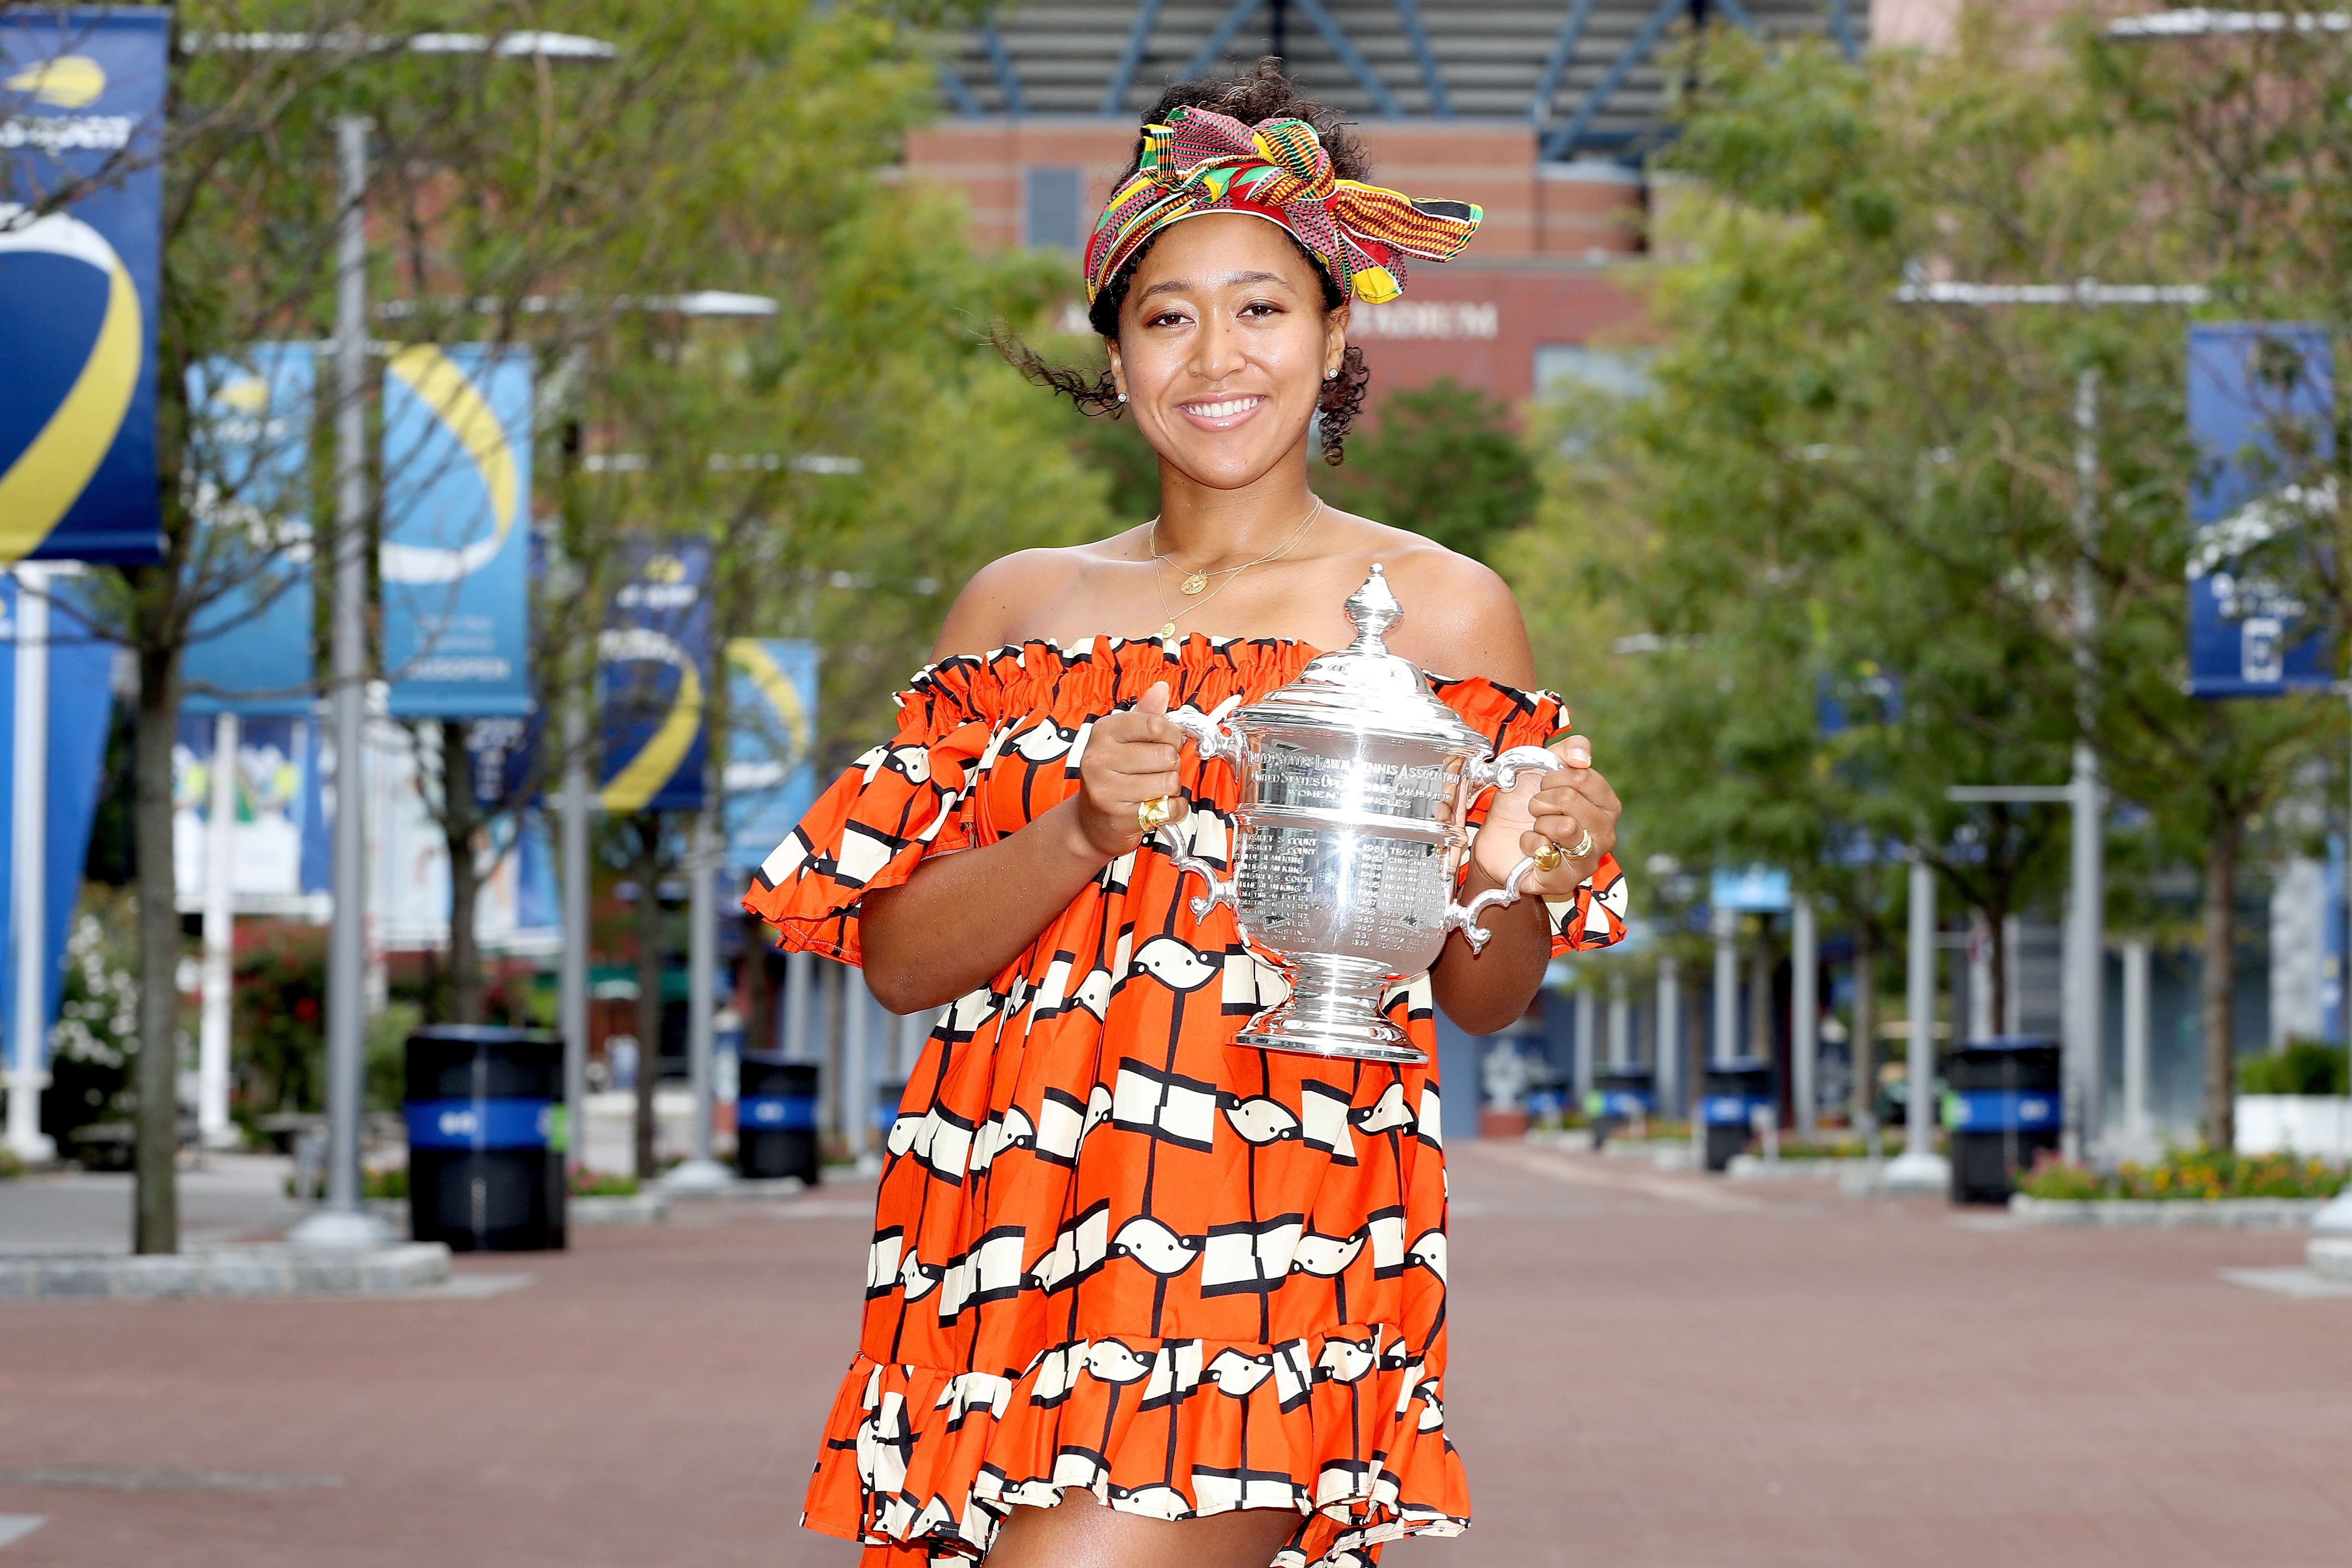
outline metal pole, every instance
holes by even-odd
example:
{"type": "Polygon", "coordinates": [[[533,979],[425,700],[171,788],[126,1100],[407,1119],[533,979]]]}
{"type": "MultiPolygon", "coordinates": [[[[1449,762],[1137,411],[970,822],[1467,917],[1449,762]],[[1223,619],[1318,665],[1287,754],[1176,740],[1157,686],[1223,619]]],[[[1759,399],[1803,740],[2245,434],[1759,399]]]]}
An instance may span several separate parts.
{"type": "Polygon", "coordinates": [[[1714,959],[1712,1008],[1713,1024],[1710,1061],[1719,1065],[1738,1058],[1737,911],[1719,907],[1713,912],[1714,959]]]}
{"type": "Polygon", "coordinates": [[[1655,1029],[1653,1063],[1660,1115],[1672,1117],[1681,1110],[1682,1086],[1680,1082],[1685,1052],[1681,1018],[1681,987],[1678,959],[1668,955],[1660,958],[1656,981],[1655,1029]]]}
{"type": "Polygon", "coordinates": [[[34,563],[17,565],[15,633],[11,925],[16,988],[13,1018],[9,1021],[14,1066],[7,1075],[6,1139],[10,1149],[26,1163],[43,1164],[55,1157],[54,1143],[39,1131],[39,1098],[47,1082],[43,1048],[46,1027],[46,877],[50,567],[34,563]]]}
{"type": "Polygon", "coordinates": [[[2073,748],[2071,875],[2066,959],[2064,1052],[2067,1109],[2063,1136],[2067,1158],[2083,1160],[2099,1138],[2103,1084],[2104,816],[2098,757],[2092,742],[2096,702],[2095,650],[2097,619],[2091,554],[2096,524],[2097,371],[2086,369],[2078,375],[2075,403],[2077,488],[2074,520],[2079,545],[2074,574],[2077,737],[2073,748]]]}
{"type": "Polygon", "coordinates": [[[1814,906],[1809,895],[1799,894],[1791,901],[1791,1053],[1794,1125],[1800,1138],[1811,1139],[1816,1128],[1818,1034],[1818,941],[1814,906]]]}
{"type": "Polygon", "coordinates": [[[1996,1030],[1992,1010],[1991,929],[1980,913],[1972,919],[1968,946],[1967,993],[1968,1034],[1970,1039],[1985,1038],[2002,1031],[1996,1030]]]}
{"type": "Polygon", "coordinates": [[[368,180],[368,120],[359,115],[338,118],[340,235],[334,351],[338,394],[336,455],[338,502],[333,548],[331,708],[337,758],[337,799],[332,843],[332,906],[328,952],[327,1081],[330,1148],[325,1207],[289,1232],[290,1240],[302,1245],[348,1248],[377,1245],[388,1239],[388,1228],[362,1207],[360,1146],[365,1021],[365,967],[364,743],[367,593],[366,525],[369,514],[364,389],[368,361],[364,199],[368,180]]]}
{"type": "Polygon", "coordinates": [[[1915,1188],[1938,1186],[1948,1181],[1948,1166],[1934,1150],[1936,1103],[1934,1092],[1937,935],[1935,870],[1923,855],[1915,853],[1909,864],[1906,998],[1908,1049],[1905,1152],[1888,1166],[1885,1176],[1889,1185],[1915,1188]]]}
{"type": "Polygon", "coordinates": [[[713,1072],[717,946],[716,912],[712,887],[716,837],[711,810],[705,808],[693,820],[687,867],[688,881],[688,1065],[692,1102],[690,1157],[666,1176],[664,1186],[675,1187],[709,1187],[728,1185],[733,1176],[713,1158],[713,1072]]]}
{"type": "Polygon", "coordinates": [[[202,912],[202,960],[198,1088],[199,1140],[207,1148],[229,1147],[236,1142],[228,1113],[231,1049],[234,920],[235,810],[240,727],[237,714],[225,711],[215,716],[207,819],[202,912]]]}
{"type": "Polygon", "coordinates": [[[589,779],[586,757],[587,716],[584,701],[575,699],[565,704],[563,721],[564,762],[561,815],[562,927],[566,933],[559,976],[559,1027],[563,1037],[566,1124],[570,1138],[568,1166],[574,1172],[585,1166],[587,1132],[585,1073],[589,1029],[589,985],[592,954],[589,844],[589,779]]]}
{"type": "Polygon", "coordinates": [[[2125,1133],[2128,1150],[2135,1157],[2145,1150],[2153,1134],[2148,1110],[2149,1038],[2147,1011],[2151,945],[2147,937],[2132,937],[2124,945],[2123,1046],[2123,1082],[2125,1133]]]}

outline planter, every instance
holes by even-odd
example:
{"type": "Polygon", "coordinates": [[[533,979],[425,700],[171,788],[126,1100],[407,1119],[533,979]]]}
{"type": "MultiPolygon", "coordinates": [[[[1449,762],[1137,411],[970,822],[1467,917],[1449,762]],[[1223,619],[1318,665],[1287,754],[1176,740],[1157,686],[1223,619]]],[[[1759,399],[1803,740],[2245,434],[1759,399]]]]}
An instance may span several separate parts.
{"type": "Polygon", "coordinates": [[[1814,1180],[1836,1180],[1868,1165],[1865,1158],[1815,1158],[1769,1159],[1757,1155],[1743,1155],[1733,1157],[1726,1172],[1731,1181],[1814,1180]]]}
{"type": "Polygon", "coordinates": [[[1490,1106],[1481,1107],[1480,1114],[1479,1135],[1486,1139],[1523,1139],[1530,1129],[1530,1116],[1524,1108],[1490,1106]]]}
{"type": "Polygon", "coordinates": [[[2043,1199],[2020,1194],[2011,1198],[2010,1214],[2023,1224],[2039,1227],[2307,1229],[2325,1199],[2240,1198],[2206,1201],[2141,1199],[2043,1199]]]}
{"type": "Polygon", "coordinates": [[[2241,1095],[2235,1101],[2235,1149],[2241,1155],[2286,1152],[2334,1160],[2352,1159],[2352,1097],[2276,1095],[2241,1095]]]}
{"type": "Polygon", "coordinates": [[[2315,1237],[2306,1246],[2306,1263],[2312,1272],[2330,1281],[2352,1283],[2352,1236],[2330,1236],[2315,1237]]]}

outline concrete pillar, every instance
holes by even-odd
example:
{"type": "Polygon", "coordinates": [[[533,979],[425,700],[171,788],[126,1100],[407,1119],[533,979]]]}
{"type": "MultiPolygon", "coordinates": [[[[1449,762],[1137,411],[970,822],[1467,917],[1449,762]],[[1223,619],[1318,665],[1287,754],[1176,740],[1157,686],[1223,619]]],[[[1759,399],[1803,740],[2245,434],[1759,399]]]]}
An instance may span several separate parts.
{"type": "Polygon", "coordinates": [[[818,977],[814,954],[797,949],[787,956],[785,985],[780,1001],[782,1017],[782,1054],[789,1061],[806,1061],[818,1058],[812,1038],[812,1013],[818,977]]]}
{"type": "Polygon", "coordinates": [[[1708,1061],[1718,1064],[1736,1059],[1738,1054],[1738,988],[1737,943],[1738,912],[1720,908],[1712,911],[1714,950],[1712,1010],[1713,1027],[1708,1061]]]}
{"type": "Polygon", "coordinates": [[[1612,972],[1608,980],[1609,1006],[1607,1030],[1608,1061],[1612,1068],[1622,1069],[1632,1065],[1633,1051],[1630,988],[1628,977],[1621,972],[1612,972]]]}
{"type": "Polygon", "coordinates": [[[2128,1153],[2136,1157],[2147,1152],[2154,1142],[2148,1100],[2149,1039],[2148,1005],[2151,944],[2145,936],[2135,936],[2124,943],[2123,1011],[2123,1083],[2125,1134],[2128,1153]]]}
{"type": "Polygon", "coordinates": [[[1949,1181],[1948,1165],[1934,1150],[1937,1105],[1934,1092],[1937,935],[1935,870],[1924,857],[1914,855],[1909,867],[1909,909],[1906,977],[1908,1053],[1906,1142],[1903,1155],[1890,1164],[1885,1174],[1890,1184],[1917,1188],[1941,1187],[1949,1181]]]}
{"type": "Polygon", "coordinates": [[[1969,1039],[1982,1039],[1999,1032],[1993,1012],[1993,972],[1990,926],[1979,913],[1972,917],[1968,947],[1968,1004],[1967,1034],[1969,1039]]]}
{"type": "Polygon", "coordinates": [[[215,715],[208,808],[205,834],[198,1084],[198,1126],[200,1141],[207,1148],[235,1147],[239,1136],[230,1119],[229,1105],[231,1080],[236,798],[241,738],[238,715],[225,711],[215,715]]]}
{"type": "Polygon", "coordinates": [[[1597,1064],[1599,1035],[1597,1001],[1590,980],[1577,986],[1575,995],[1572,1092],[1575,1106],[1581,1108],[1592,1090],[1594,1068],[1597,1064]]]}
{"type": "Polygon", "coordinates": [[[1672,1117],[1681,1110],[1684,1089],[1682,1080],[1685,1053],[1679,960],[1670,956],[1660,958],[1656,982],[1655,1022],[1653,1061],[1660,1115],[1672,1117]]]}
{"type": "Polygon", "coordinates": [[[1799,893],[1791,900],[1791,956],[1792,973],[1791,1030],[1792,1094],[1795,1129],[1801,1138],[1810,1139],[1815,1133],[1819,1037],[1818,941],[1815,911],[1810,896],[1799,893]]]}

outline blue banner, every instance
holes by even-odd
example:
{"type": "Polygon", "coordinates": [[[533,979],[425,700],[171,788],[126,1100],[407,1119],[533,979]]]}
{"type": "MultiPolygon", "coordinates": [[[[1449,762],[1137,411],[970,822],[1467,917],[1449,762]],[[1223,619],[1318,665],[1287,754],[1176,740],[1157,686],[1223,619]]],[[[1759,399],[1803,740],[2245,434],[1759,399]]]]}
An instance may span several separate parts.
{"type": "Polygon", "coordinates": [[[466,727],[466,740],[472,765],[473,794],[476,806],[491,812],[536,802],[541,791],[532,787],[540,741],[541,719],[536,710],[530,716],[476,720],[466,727]]]}
{"type": "Polygon", "coordinates": [[[614,594],[598,645],[604,700],[604,758],[598,786],[602,809],[621,815],[643,810],[698,810],[704,802],[707,747],[703,719],[711,650],[711,612],[707,592],[711,563],[709,546],[701,540],[635,540],[624,549],[624,579],[614,594]]]}
{"type": "MultiPolygon", "coordinates": [[[[68,936],[79,891],[100,789],[111,714],[111,672],[117,650],[91,634],[69,598],[53,588],[50,612],[44,928],[45,1019],[54,1024],[61,998],[68,936]]],[[[13,575],[0,572],[0,741],[14,735],[16,680],[17,585],[13,575]]],[[[13,854],[14,768],[0,758],[0,931],[9,935],[5,952],[13,956],[15,930],[13,854]]],[[[17,968],[12,956],[0,966],[0,1030],[14,1025],[17,968]]],[[[32,1061],[23,1060],[12,1040],[8,1057],[14,1064],[34,1068],[44,1059],[46,1042],[37,1042],[32,1061]]]]}
{"type": "Polygon", "coordinates": [[[394,716],[457,718],[522,716],[530,710],[527,657],[533,373],[528,350],[476,346],[404,348],[391,355],[383,382],[383,590],[384,667],[390,682],[389,710],[394,716]]]}
{"type": "Polygon", "coordinates": [[[2190,433],[2200,459],[2189,509],[2197,535],[2189,559],[2189,692],[2202,697],[2266,696],[2333,686],[2333,651],[2294,585],[2279,570],[2297,554],[2308,522],[2335,509],[2333,484],[2322,476],[2332,455],[2333,375],[2327,329],[2305,324],[2198,324],[2189,333],[2187,406],[2190,433]]]}
{"type": "Polygon", "coordinates": [[[1752,1124],[1753,1113],[1759,1110],[1771,1111],[1776,1108],[1776,1101],[1769,1096],[1748,1096],[1734,1094],[1706,1094],[1701,1102],[1700,1120],[1704,1125],[1748,1127],[1752,1124]]]}
{"type": "Polygon", "coordinates": [[[549,1147],[555,1140],[555,1119],[552,1103],[541,1099],[496,1097],[478,1099],[454,1099],[408,1103],[404,1107],[408,1143],[414,1148],[467,1150],[530,1149],[549,1147]]]}
{"type": "Polygon", "coordinates": [[[0,375],[0,566],[28,558],[148,564],[162,559],[155,436],[155,328],[160,266],[161,148],[170,16],[163,8],[59,8],[20,6],[0,10],[0,344],[5,344],[5,375],[0,375]]]}
{"type": "Polygon", "coordinates": [[[305,899],[327,892],[330,847],[323,791],[321,726],[313,716],[240,716],[236,757],[225,760],[218,753],[218,716],[182,716],[173,749],[173,856],[175,886],[183,910],[201,909],[210,864],[207,852],[215,769],[226,764],[233,769],[232,899],[238,914],[285,915],[299,909],[305,899]]]}
{"type": "Polygon", "coordinates": [[[761,865],[792,831],[815,798],[814,750],[820,653],[814,642],[732,638],[726,645],[729,685],[727,754],[724,775],[728,864],[741,871],[761,865]]]}
{"type": "Polygon", "coordinates": [[[1759,866],[1737,871],[1718,868],[1712,874],[1708,904],[1713,908],[1761,913],[1786,913],[1791,906],[1790,877],[1786,871],[1759,866]]]}
{"type": "Polygon", "coordinates": [[[268,342],[240,356],[208,359],[189,369],[187,469],[200,535],[201,577],[235,585],[196,611],[184,663],[183,712],[202,715],[230,711],[249,716],[307,714],[316,697],[313,680],[312,535],[309,468],[316,392],[315,355],[306,344],[268,342]]]}

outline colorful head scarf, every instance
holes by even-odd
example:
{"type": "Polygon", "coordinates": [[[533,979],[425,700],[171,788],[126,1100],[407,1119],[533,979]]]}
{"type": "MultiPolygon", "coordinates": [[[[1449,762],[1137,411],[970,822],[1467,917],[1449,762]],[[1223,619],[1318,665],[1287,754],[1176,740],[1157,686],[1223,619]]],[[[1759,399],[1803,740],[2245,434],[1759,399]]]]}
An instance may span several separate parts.
{"type": "Polygon", "coordinates": [[[1167,123],[1145,126],[1143,149],[1137,172],[1114,193],[1093,229],[1087,250],[1087,281],[1090,304],[1150,237],[1170,224],[1204,213],[1234,211],[1265,218],[1286,228],[1322,263],[1342,298],[1381,303],[1399,297],[1406,277],[1405,254],[1442,262],[1458,255],[1477,229],[1484,213],[1475,203],[1413,200],[1391,190],[1337,178],[1329,155],[1310,123],[1289,118],[1266,120],[1254,128],[1225,115],[1187,105],[1171,111],[1167,123]]]}

